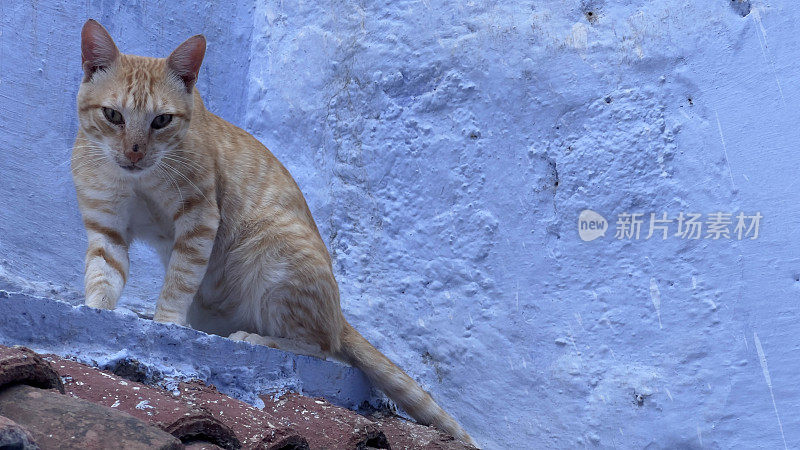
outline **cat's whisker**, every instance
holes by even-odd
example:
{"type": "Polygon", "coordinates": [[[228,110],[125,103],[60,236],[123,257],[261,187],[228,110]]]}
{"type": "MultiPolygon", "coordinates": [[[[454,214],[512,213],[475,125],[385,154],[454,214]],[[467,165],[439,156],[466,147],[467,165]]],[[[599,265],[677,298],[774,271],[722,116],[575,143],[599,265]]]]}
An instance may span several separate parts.
{"type": "Polygon", "coordinates": [[[66,147],[65,150],[70,151],[77,149],[85,149],[100,150],[104,149],[104,146],[98,145],[88,145],[84,144],[86,145],[77,145],[69,147],[66,147]]]}
{"type": "Polygon", "coordinates": [[[86,161],[79,166],[77,166],[70,171],[74,173],[80,170],[88,169],[92,171],[98,168],[103,165],[103,161],[93,160],[89,160],[91,161],[86,161]]]}
{"type": "Polygon", "coordinates": [[[63,162],[57,165],[57,167],[60,167],[68,165],[72,163],[81,162],[87,159],[98,159],[104,156],[104,153],[100,152],[90,153],[92,152],[86,152],[74,158],[70,158],[63,162]]]}
{"type": "Polygon", "coordinates": [[[99,157],[104,156],[103,152],[95,150],[87,151],[80,154],[74,157],[69,158],[62,164],[69,163],[75,161],[81,161],[87,159],[93,159],[99,157]]]}
{"type": "Polygon", "coordinates": [[[197,162],[193,160],[187,156],[184,156],[178,153],[167,153],[163,156],[168,157],[175,159],[179,161],[184,161],[196,163],[197,162]]]}
{"type": "Polygon", "coordinates": [[[181,205],[185,203],[184,202],[182,194],[180,188],[178,184],[173,178],[165,169],[160,163],[155,166],[156,170],[157,169],[162,173],[167,176],[169,180],[175,187],[179,195],[180,199],[181,205]]]}
{"type": "Polygon", "coordinates": [[[81,154],[91,153],[102,152],[103,150],[102,148],[98,147],[83,147],[79,153],[78,156],[83,155],[81,154]]]}
{"type": "Polygon", "coordinates": [[[64,149],[69,153],[70,157],[72,153],[75,150],[80,150],[81,155],[82,154],[86,152],[95,151],[102,151],[103,149],[102,147],[98,146],[80,145],[82,146],[77,146],[71,147],[64,149]]]}
{"type": "Polygon", "coordinates": [[[201,172],[207,170],[197,163],[191,160],[184,158],[182,159],[173,154],[163,155],[163,158],[177,163],[181,166],[194,169],[201,172]]]}
{"type": "Polygon", "coordinates": [[[85,147],[80,151],[78,156],[88,153],[103,153],[105,149],[98,147],[85,147]]]}
{"type": "Polygon", "coordinates": [[[70,159],[62,163],[61,164],[61,165],[72,164],[78,164],[85,161],[93,161],[99,159],[100,155],[98,154],[83,154],[85,155],[80,155],[80,156],[73,159],[70,159]]]}
{"type": "Polygon", "coordinates": [[[103,161],[91,160],[92,161],[87,161],[78,166],[71,168],[71,172],[76,172],[80,170],[89,169],[93,170],[98,168],[102,166],[103,165],[103,161]]]}
{"type": "Polygon", "coordinates": [[[92,146],[103,147],[107,146],[105,144],[99,141],[96,141],[84,138],[85,143],[84,141],[79,145],[73,145],[73,147],[92,146]]]}
{"type": "Polygon", "coordinates": [[[201,167],[197,162],[187,157],[174,153],[168,153],[163,156],[166,158],[172,159],[174,160],[183,162],[190,163],[196,167],[201,167]]]}
{"type": "Polygon", "coordinates": [[[182,177],[188,183],[197,190],[197,191],[209,204],[213,206],[213,204],[206,196],[199,187],[183,174],[180,171],[166,163],[164,165],[170,169],[176,174],[182,177]]]}
{"type": "Polygon", "coordinates": [[[196,165],[192,165],[189,163],[182,161],[176,160],[166,156],[163,157],[164,160],[172,162],[176,164],[178,168],[184,169],[190,173],[194,173],[199,172],[201,168],[196,165]]]}

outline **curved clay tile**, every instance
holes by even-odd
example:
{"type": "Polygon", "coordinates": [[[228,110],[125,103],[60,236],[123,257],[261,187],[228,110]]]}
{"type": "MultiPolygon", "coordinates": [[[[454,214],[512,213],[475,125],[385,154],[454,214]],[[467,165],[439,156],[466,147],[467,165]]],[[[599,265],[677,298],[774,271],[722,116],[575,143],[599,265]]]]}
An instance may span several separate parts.
{"type": "Polygon", "coordinates": [[[64,394],[64,388],[58,373],[40,356],[28,348],[22,347],[10,347],[0,346],[0,390],[9,385],[24,384],[45,389],[55,389],[64,394]]]}

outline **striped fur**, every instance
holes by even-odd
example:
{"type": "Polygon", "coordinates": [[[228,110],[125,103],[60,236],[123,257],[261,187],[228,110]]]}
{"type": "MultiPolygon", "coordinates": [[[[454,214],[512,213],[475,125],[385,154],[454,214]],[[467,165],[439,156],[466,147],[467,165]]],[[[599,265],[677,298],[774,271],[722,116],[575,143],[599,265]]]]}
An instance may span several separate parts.
{"type": "Polygon", "coordinates": [[[468,443],[473,443],[468,434],[413,380],[376,349],[348,324],[341,312],[338,287],[332,272],[331,261],[304,198],[289,173],[264,146],[249,134],[207,111],[194,85],[206,45],[201,35],[189,39],[166,60],[121,54],[100,24],[90,20],[83,28],[82,45],[85,76],[78,93],[79,130],[72,156],[72,171],[80,207],[88,237],[85,281],[87,306],[114,309],[128,276],[128,248],[133,239],[141,239],[156,248],[167,270],[157,305],[154,320],[192,326],[203,331],[234,337],[258,335],[266,345],[340,359],[362,369],[369,379],[419,422],[435,426],[468,443]],[[115,125],[103,114],[103,107],[120,112],[125,124],[115,125]],[[172,114],[172,122],[160,129],[154,129],[151,122],[160,114],[172,114]],[[122,167],[131,165],[133,151],[139,158],[135,172],[122,167]]]}

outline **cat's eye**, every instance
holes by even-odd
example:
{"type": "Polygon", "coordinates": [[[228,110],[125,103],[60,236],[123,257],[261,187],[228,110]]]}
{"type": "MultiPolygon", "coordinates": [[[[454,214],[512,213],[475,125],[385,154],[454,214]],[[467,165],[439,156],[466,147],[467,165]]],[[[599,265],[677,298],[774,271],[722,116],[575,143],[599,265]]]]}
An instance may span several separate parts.
{"type": "Polygon", "coordinates": [[[173,116],[170,114],[162,114],[155,117],[150,125],[154,129],[160,129],[168,125],[171,121],[173,116]]]}
{"type": "Polygon", "coordinates": [[[121,113],[111,108],[103,107],[102,110],[105,117],[111,123],[116,125],[120,125],[124,124],[124,119],[121,113]]]}

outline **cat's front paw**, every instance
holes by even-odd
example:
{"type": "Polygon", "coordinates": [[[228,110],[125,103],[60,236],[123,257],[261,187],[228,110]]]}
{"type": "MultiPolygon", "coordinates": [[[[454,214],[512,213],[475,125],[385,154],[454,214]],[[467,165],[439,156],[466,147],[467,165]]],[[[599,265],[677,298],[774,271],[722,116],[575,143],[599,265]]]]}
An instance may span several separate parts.
{"type": "Polygon", "coordinates": [[[270,341],[266,338],[260,335],[243,331],[237,331],[229,336],[229,339],[236,341],[242,341],[257,345],[271,346],[270,341]]]}
{"type": "Polygon", "coordinates": [[[186,317],[178,314],[170,313],[162,311],[157,311],[152,319],[156,322],[165,323],[172,323],[183,326],[187,326],[187,321],[186,317]]]}
{"type": "Polygon", "coordinates": [[[96,295],[87,297],[85,304],[92,308],[98,309],[113,310],[115,307],[115,302],[105,295],[96,295]]]}

